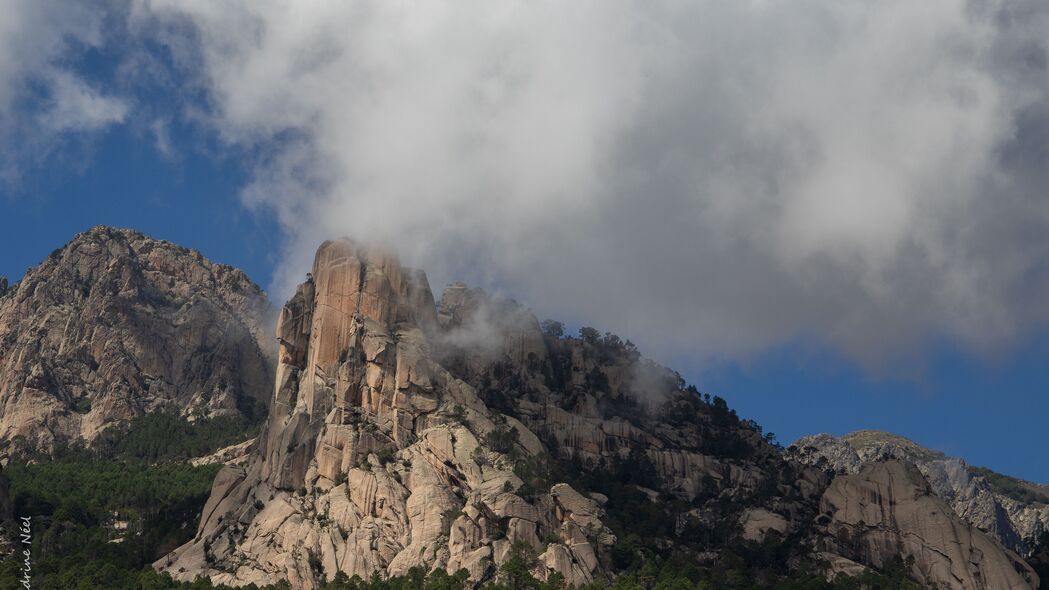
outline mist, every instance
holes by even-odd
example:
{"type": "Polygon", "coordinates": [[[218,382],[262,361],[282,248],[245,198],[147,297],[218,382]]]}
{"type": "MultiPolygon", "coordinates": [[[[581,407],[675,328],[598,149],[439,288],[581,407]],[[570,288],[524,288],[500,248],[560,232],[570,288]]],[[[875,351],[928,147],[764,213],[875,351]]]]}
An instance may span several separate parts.
{"type": "Polygon", "coordinates": [[[207,97],[193,115],[230,147],[253,154],[250,183],[241,195],[246,207],[276,214],[288,243],[272,290],[277,301],[292,292],[324,238],[346,235],[389,245],[410,265],[426,269],[438,293],[443,282],[461,280],[514,296],[540,314],[620,333],[654,356],[739,359],[800,339],[824,343],[870,368],[919,360],[932,344],[947,341],[979,354],[991,354],[1044,327],[1049,313],[1049,198],[1048,5],[1037,1],[960,0],[667,2],[249,2],[142,0],[131,4],[130,29],[161,40],[190,87],[207,97]]]}

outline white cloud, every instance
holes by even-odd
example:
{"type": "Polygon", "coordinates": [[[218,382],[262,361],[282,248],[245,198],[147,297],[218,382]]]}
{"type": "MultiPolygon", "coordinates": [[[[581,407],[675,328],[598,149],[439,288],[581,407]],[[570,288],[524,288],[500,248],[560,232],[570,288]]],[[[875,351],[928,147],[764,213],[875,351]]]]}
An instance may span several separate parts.
{"type": "Polygon", "coordinates": [[[104,96],[80,79],[68,72],[58,71],[49,75],[50,97],[46,102],[47,106],[39,116],[39,120],[44,128],[51,132],[78,131],[87,131],[96,130],[124,120],[128,111],[128,106],[124,101],[104,96]]]}
{"type": "Polygon", "coordinates": [[[666,1],[240,2],[141,0],[134,7],[135,26],[166,40],[187,74],[209,91],[213,123],[228,142],[259,151],[259,161],[245,200],[277,211],[294,247],[286,255],[280,286],[285,289],[303,273],[318,242],[335,234],[387,241],[434,276],[499,284],[544,312],[613,329],[663,354],[687,349],[696,355],[744,355],[802,337],[819,337],[868,362],[909,355],[934,338],[946,337],[983,350],[1008,342],[1047,319],[1049,220],[1045,190],[1049,112],[1045,39],[1049,38],[1049,11],[1040,2],[983,0],[666,1]]]}
{"type": "Polygon", "coordinates": [[[106,6],[102,4],[55,3],[32,0],[0,0],[3,17],[0,21],[0,153],[5,161],[0,167],[0,176],[10,178],[18,176],[20,166],[35,153],[47,151],[62,133],[74,131],[95,131],[124,120],[129,108],[124,99],[109,95],[91,85],[72,68],[71,60],[88,48],[96,48],[104,45],[103,26],[106,6]]]}

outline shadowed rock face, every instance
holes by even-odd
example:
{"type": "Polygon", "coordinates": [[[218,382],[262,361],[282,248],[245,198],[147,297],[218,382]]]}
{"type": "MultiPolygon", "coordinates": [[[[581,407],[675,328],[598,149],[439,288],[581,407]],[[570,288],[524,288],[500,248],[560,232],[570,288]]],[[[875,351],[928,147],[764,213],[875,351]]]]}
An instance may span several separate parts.
{"type": "Polygon", "coordinates": [[[875,567],[882,567],[888,558],[900,555],[913,559],[911,574],[924,584],[940,588],[979,590],[1018,589],[1038,588],[1039,581],[1034,571],[1015,554],[998,546],[994,540],[960,520],[945,502],[934,494],[919,470],[914,465],[893,461],[865,464],[857,474],[837,476],[820,500],[821,525],[825,535],[822,542],[826,551],[875,567]]]}
{"type": "Polygon", "coordinates": [[[255,405],[264,410],[272,376],[271,339],[262,327],[271,313],[265,294],[239,270],[210,262],[198,253],[132,231],[98,227],[81,234],[28,273],[16,286],[0,290],[0,439],[36,450],[48,450],[58,440],[94,439],[104,428],[159,409],[173,408],[187,415],[235,415],[255,405]]]}
{"type": "Polygon", "coordinates": [[[861,431],[838,437],[823,434],[803,437],[788,448],[788,456],[805,464],[824,466],[840,473],[855,474],[866,464],[884,458],[892,458],[915,464],[929,482],[934,492],[949,504],[962,520],[991,535],[1006,547],[1025,554],[1033,547],[1043,532],[1049,530],[1049,487],[1002,476],[973,468],[963,460],[932,451],[900,436],[878,431],[861,431]],[[1013,489],[1003,489],[1003,484],[1013,489]]]}
{"type": "Polygon", "coordinates": [[[1041,536],[1028,558],[1029,563],[1038,574],[1043,583],[1043,588],[1049,577],[1049,530],[1041,536]]]}

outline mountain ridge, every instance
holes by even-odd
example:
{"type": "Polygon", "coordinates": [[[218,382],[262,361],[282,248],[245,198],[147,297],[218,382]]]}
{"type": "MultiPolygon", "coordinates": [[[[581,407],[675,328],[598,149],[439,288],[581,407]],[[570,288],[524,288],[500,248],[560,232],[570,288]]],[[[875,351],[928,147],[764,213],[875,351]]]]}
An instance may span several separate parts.
{"type": "Polygon", "coordinates": [[[109,427],[125,424],[135,417],[169,407],[189,416],[245,415],[264,410],[271,371],[271,342],[265,332],[272,309],[263,291],[238,269],[209,261],[198,252],[130,230],[98,226],[81,233],[56,250],[0,295],[0,438],[15,446],[44,452],[58,445],[92,440],[109,427]]]}
{"type": "MultiPolygon", "coordinates": [[[[146,563],[187,584],[202,576],[217,584],[290,586],[296,590],[340,587],[340,578],[406,580],[437,571],[460,584],[499,586],[513,570],[516,583],[577,586],[613,584],[671,564],[699,585],[837,588],[911,580],[957,589],[1038,587],[1038,574],[1022,559],[960,516],[936,493],[912,460],[941,461],[940,456],[897,436],[866,431],[829,447],[855,455],[855,474],[828,468],[828,460],[783,449],[753,421],[743,420],[720,397],[703,394],[672,370],[645,359],[630,341],[585,326],[570,337],[558,321],[539,321],[525,305],[458,283],[449,284],[436,300],[423,271],[402,267],[393,253],[346,239],[322,243],[307,279],[280,310],[274,339],[263,330],[270,304],[244,274],[189,250],[130,231],[99,227],[77,235],[0,298],[0,400],[23,411],[0,415],[0,425],[47,425],[51,436],[9,439],[7,450],[18,459],[15,505],[50,511],[49,535],[60,533],[83,508],[63,506],[44,474],[76,474],[72,481],[106,481],[128,460],[144,485],[170,487],[177,472],[190,479],[180,498],[201,498],[204,473],[216,473],[206,502],[148,509],[148,519],[117,520],[115,510],[141,511],[149,497],[89,508],[104,527],[162,524],[165,533],[150,537],[149,553],[126,553],[126,563],[146,563]],[[240,414],[245,394],[269,408],[266,422],[255,441],[232,438],[221,418],[240,414]],[[72,430],[66,417],[77,410],[96,414],[97,428],[72,430]],[[59,462],[33,467],[55,447],[78,441],[59,462]],[[862,462],[851,446],[896,449],[896,454],[871,451],[862,462]],[[54,399],[50,413],[22,404],[26,400],[54,399]],[[193,512],[201,514],[194,534],[189,536],[193,512]]],[[[82,539],[112,539],[115,529],[85,531],[82,539]]]]}
{"type": "Polygon", "coordinates": [[[996,537],[1003,545],[1023,554],[1033,549],[1043,532],[1049,529],[1049,486],[1000,474],[988,469],[970,465],[963,459],[949,456],[941,452],[928,449],[904,437],[883,431],[863,430],[836,437],[827,433],[801,437],[787,448],[787,455],[794,460],[848,474],[856,474],[865,464],[889,458],[916,464],[939,497],[947,501],[964,520],[996,537]]]}
{"type": "Polygon", "coordinates": [[[837,477],[789,458],[752,423],[740,419],[720,397],[702,396],[672,371],[643,360],[633,344],[583,327],[578,338],[566,337],[557,321],[540,324],[525,307],[455,282],[435,302],[423,271],[402,268],[391,254],[347,240],[334,240],[319,247],[311,273],[282,310],[278,321],[279,363],[270,418],[245,466],[226,466],[217,477],[195,538],[154,565],[182,581],[204,576],[224,585],[267,584],[286,578],[294,588],[315,589],[337,575],[397,577],[417,568],[464,571],[473,583],[489,582],[523,551],[533,552],[530,573],[546,581],[555,575],[575,586],[604,581],[654,555],[673,553],[715,571],[729,563],[758,563],[757,547],[776,547],[777,560],[751,572],[769,585],[810,568],[828,567],[826,576],[889,567],[901,554],[909,577],[953,588],[1034,588],[1039,578],[1022,560],[964,522],[931,493],[922,475],[904,464],[837,477]],[[866,524],[846,508],[859,502],[888,517],[866,524]],[[914,501],[896,502],[865,490],[895,486],[914,501]],[[947,539],[980,549],[972,554],[958,553],[947,539]],[[930,505],[941,514],[931,521],[920,516],[930,505]]]}

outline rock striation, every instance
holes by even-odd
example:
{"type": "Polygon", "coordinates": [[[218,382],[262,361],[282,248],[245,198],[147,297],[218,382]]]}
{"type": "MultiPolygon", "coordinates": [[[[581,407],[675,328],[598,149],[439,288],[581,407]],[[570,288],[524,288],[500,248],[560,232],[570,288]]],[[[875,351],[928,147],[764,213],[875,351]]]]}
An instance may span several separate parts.
{"type": "Polygon", "coordinates": [[[272,377],[271,338],[263,328],[271,314],[266,295],[239,270],[211,262],[196,252],[128,230],[97,227],[79,235],[28,272],[17,285],[0,291],[0,440],[32,451],[47,451],[58,441],[92,440],[104,429],[149,412],[170,409],[188,417],[226,415],[264,410],[272,377]]]}
{"type": "Polygon", "coordinates": [[[906,557],[913,577],[925,586],[948,589],[987,590],[1026,589],[1037,588],[1040,582],[1034,571],[1015,553],[1001,549],[993,539],[959,519],[947,503],[935,494],[921,473],[913,464],[891,460],[863,465],[856,474],[836,477],[821,498],[819,522],[825,535],[822,542],[825,551],[877,568],[883,567],[888,559],[898,556],[906,557]]]}
{"type": "Polygon", "coordinates": [[[996,538],[1002,545],[1022,554],[1029,552],[1042,534],[1049,530],[1049,487],[1004,476],[968,465],[964,460],[927,449],[903,437],[879,431],[860,431],[840,437],[825,434],[803,437],[788,448],[788,456],[803,463],[825,467],[841,473],[856,474],[867,463],[889,458],[914,463],[929,482],[934,492],[951,506],[954,512],[966,522],[996,538]]]}

